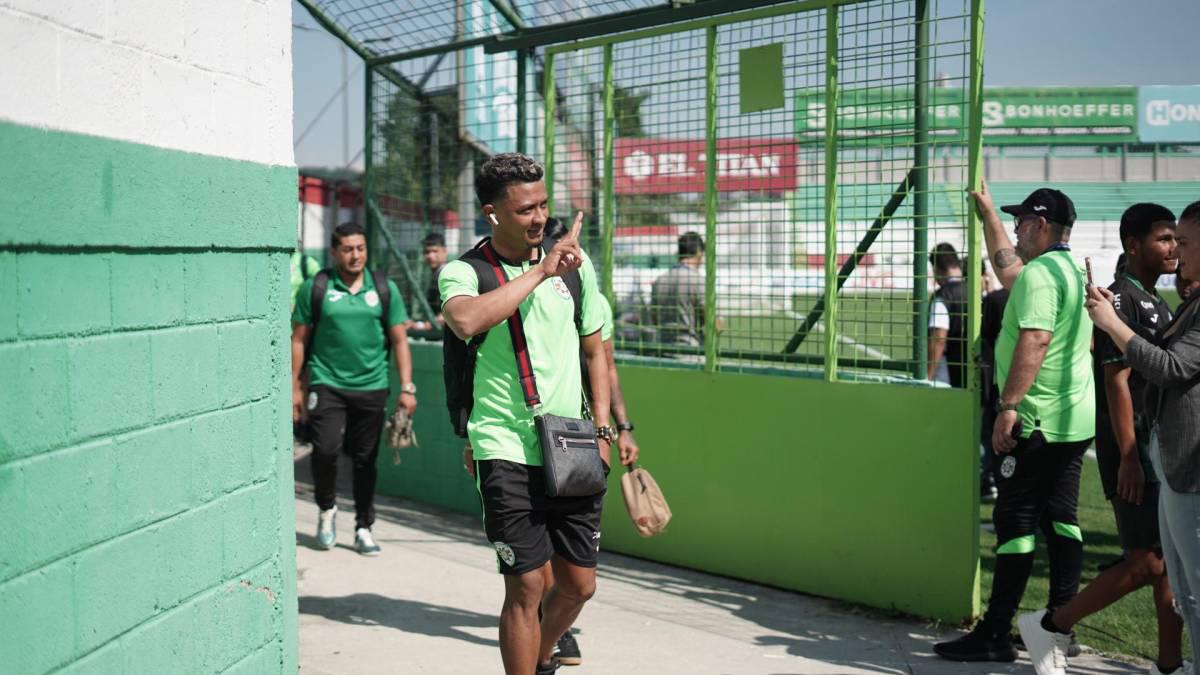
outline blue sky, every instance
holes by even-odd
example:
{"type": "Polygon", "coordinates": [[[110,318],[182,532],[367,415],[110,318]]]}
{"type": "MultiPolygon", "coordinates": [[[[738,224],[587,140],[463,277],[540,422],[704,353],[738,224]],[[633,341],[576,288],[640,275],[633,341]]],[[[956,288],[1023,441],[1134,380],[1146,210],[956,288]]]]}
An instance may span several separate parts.
{"type": "MultiPolygon", "coordinates": [[[[985,36],[985,83],[990,86],[1079,86],[1165,84],[1200,84],[1200,66],[1191,54],[1200,17],[1200,0],[992,0],[988,5],[985,36]]],[[[310,29],[293,28],[294,78],[294,139],[309,130],[296,148],[296,163],[301,166],[343,166],[347,157],[360,168],[363,124],[363,82],[361,61],[318,26],[305,9],[293,1],[293,23],[310,29]],[[347,55],[348,86],[347,113],[344,117],[342,99],[333,97],[343,84],[342,53],[347,55]],[[348,120],[349,144],[343,143],[343,119],[348,120]]]]}

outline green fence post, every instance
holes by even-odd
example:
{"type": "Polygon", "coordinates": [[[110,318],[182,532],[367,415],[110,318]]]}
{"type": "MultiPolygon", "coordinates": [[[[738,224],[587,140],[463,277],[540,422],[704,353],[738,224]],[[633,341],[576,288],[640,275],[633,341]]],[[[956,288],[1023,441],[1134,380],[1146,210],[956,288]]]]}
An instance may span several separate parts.
{"type": "MultiPolygon", "coordinates": [[[[364,104],[365,116],[363,157],[364,161],[364,191],[366,204],[374,199],[374,172],[372,167],[374,134],[373,119],[373,91],[374,69],[370,64],[365,64],[364,73],[364,81],[365,97],[364,104]]],[[[370,209],[366,209],[365,217],[366,240],[368,251],[368,260],[373,268],[378,268],[379,261],[373,260],[375,232],[374,218],[370,209]]],[[[333,206],[336,212],[337,205],[335,193],[333,206]]]]}
{"type": "Polygon", "coordinates": [[[718,117],[717,84],[717,34],[715,25],[709,25],[706,29],[706,112],[705,197],[706,212],[705,299],[705,369],[709,372],[715,372],[717,363],[718,337],[716,333],[717,322],[716,277],[718,260],[716,234],[717,198],[717,121],[718,117]]]}
{"type": "Polygon", "coordinates": [[[523,49],[514,53],[517,59],[516,119],[517,127],[516,150],[520,153],[526,153],[527,141],[527,113],[526,109],[527,91],[527,54],[523,49]]]}
{"type": "Polygon", "coordinates": [[[913,265],[913,315],[912,332],[913,365],[912,374],[914,379],[925,379],[927,375],[928,347],[927,320],[928,307],[927,284],[929,165],[928,126],[928,47],[929,37],[928,14],[928,0],[915,0],[916,33],[915,38],[914,125],[914,163],[915,169],[913,199],[914,250],[913,265]]]}
{"type": "Polygon", "coordinates": [[[603,261],[602,289],[611,304],[615,305],[613,294],[613,284],[614,262],[613,245],[615,234],[614,155],[614,118],[615,114],[614,101],[613,47],[611,43],[604,46],[603,102],[603,163],[603,247],[602,251],[603,261]]]}
{"type": "Polygon", "coordinates": [[[555,213],[554,202],[554,168],[555,136],[555,110],[556,98],[554,65],[555,61],[555,54],[549,51],[545,54],[544,67],[544,106],[545,110],[544,133],[544,139],[545,157],[543,158],[544,176],[551,213],[555,213]]]}
{"type": "MultiPolygon", "coordinates": [[[[979,190],[983,177],[982,154],[982,115],[984,66],[984,0],[972,0],[971,12],[969,77],[970,97],[968,167],[971,189],[979,190]]],[[[981,310],[981,292],[980,283],[982,248],[980,228],[973,203],[968,203],[968,244],[970,272],[968,276],[968,343],[971,347],[971,366],[968,370],[968,392],[975,397],[980,386],[978,369],[973,365],[979,363],[981,310]]],[[[972,615],[977,614],[980,608],[981,575],[977,562],[971,599],[972,615]]],[[[982,424],[981,413],[976,406],[970,437],[962,440],[973,447],[980,437],[982,424]]],[[[972,558],[979,561],[979,538],[977,529],[970,539],[973,547],[972,558]]],[[[970,514],[972,523],[978,528],[978,518],[973,507],[970,514]]],[[[965,477],[976,491],[979,482],[972,477],[965,477]]]]}
{"type": "Polygon", "coordinates": [[[837,339],[838,296],[837,261],[837,208],[838,148],[837,144],[839,9],[836,5],[826,8],[825,109],[825,168],[824,183],[825,219],[824,298],[824,379],[828,382],[836,382],[838,362],[837,339]]]}
{"type": "MultiPolygon", "coordinates": [[[[972,0],[970,37],[969,86],[968,185],[971,190],[981,189],[982,168],[983,37],[983,0],[972,0]]],[[[980,352],[979,338],[981,315],[982,251],[980,226],[972,199],[966,195],[967,204],[968,300],[967,336],[970,347],[970,364],[978,364],[980,352]]],[[[967,369],[967,386],[969,391],[977,392],[980,386],[978,368],[973,365],[967,369]]]]}

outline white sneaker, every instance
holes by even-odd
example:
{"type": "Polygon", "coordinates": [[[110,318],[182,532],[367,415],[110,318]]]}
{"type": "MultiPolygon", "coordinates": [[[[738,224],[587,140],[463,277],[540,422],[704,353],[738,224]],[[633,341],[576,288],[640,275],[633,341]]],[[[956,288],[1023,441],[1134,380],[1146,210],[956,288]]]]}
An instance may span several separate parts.
{"type": "Polygon", "coordinates": [[[381,550],[377,543],[376,543],[370,530],[365,528],[358,528],[356,531],[356,549],[359,554],[367,556],[374,556],[379,554],[381,550]]]}
{"type": "MultiPolygon", "coordinates": [[[[1182,667],[1172,672],[1171,675],[1194,675],[1192,663],[1188,661],[1184,661],[1182,667]]],[[[1164,675],[1161,670],[1157,666],[1157,664],[1153,664],[1149,672],[1152,675],[1164,675]]]]}
{"type": "Polygon", "coordinates": [[[1067,659],[1067,651],[1070,645],[1070,635],[1048,631],[1042,627],[1041,622],[1046,610],[1023,614],[1018,619],[1018,627],[1032,663],[1038,675],[1066,675],[1067,659]]]}
{"type": "Polygon", "coordinates": [[[336,505],[330,509],[319,511],[317,535],[318,546],[326,551],[335,548],[336,538],[336,527],[335,522],[337,510],[336,505]]]}

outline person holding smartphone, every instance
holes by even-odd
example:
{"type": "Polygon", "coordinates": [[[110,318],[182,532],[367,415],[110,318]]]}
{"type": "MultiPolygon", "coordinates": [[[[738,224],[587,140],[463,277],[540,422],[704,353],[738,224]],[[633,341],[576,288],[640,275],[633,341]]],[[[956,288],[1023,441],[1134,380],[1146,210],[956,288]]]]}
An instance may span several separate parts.
{"type": "Polygon", "coordinates": [[[999,461],[998,494],[992,517],[998,544],[991,596],[985,616],[969,634],[933,647],[942,658],[958,661],[1014,661],[1017,655],[1011,637],[1012,622],[1033,567],[1035,531],[1044,533],[1050,560],[1050,610],[1066,604],[1077,592],[1082,563],[1082,538],[1076,515],[1082,457],[1094,434],[1095,403],[1090,349],[1093,326],[1084,309],[1086,297],[1084,267],[1071,256],[1069,240],[1076,214],[1072,201],[1061,191],[1045,188],[1035,190],[1022,203],[999,209],[1013,216],[1017,245],[1011,243],[985,185],[972,195],[978,208],[995,273],[1010,293],[995,346],[995,375],[1000,394],[991,440],[999,461]]]}

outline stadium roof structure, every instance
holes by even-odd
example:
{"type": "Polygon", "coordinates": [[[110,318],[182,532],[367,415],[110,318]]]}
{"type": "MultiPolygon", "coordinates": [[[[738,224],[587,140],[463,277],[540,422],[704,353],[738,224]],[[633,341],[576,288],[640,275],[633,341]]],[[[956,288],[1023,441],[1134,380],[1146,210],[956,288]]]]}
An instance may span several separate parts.
{"type": "MultiPolygon", "coordinates": [[[[298,0],[320,24],[372,66],[451,52],[466,48],[482,46],[487,53],[529,50],[540,46],[607,34],[617,33],[777,4],[795,0],[480,0],[495,9],[504,19],[496,30],[486,30],[464,16],[466,3],[461,0],[298,0]]],[[[813,0],[813,6],[838,4],[837,0],[813,0]]]]}

